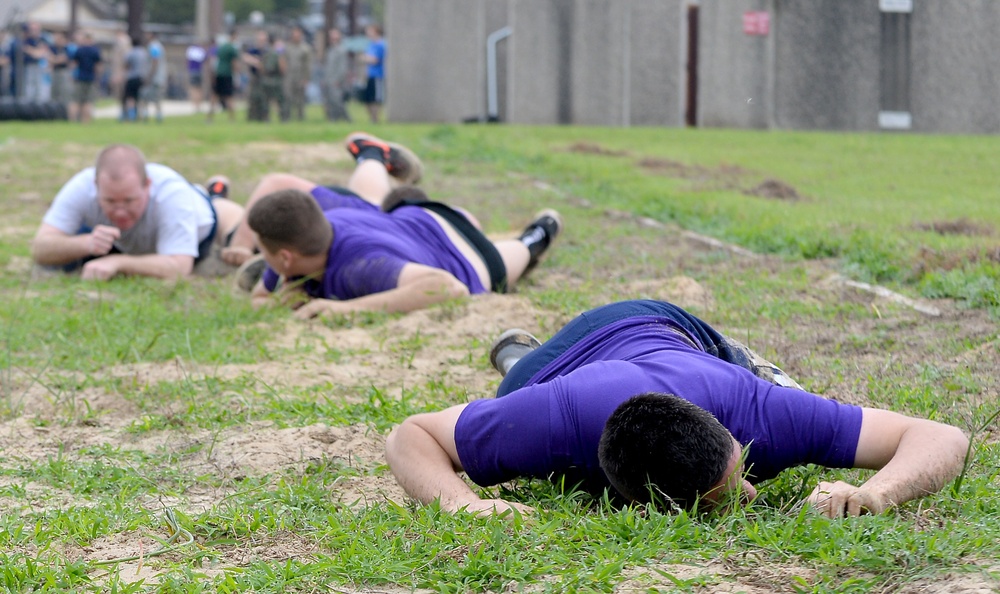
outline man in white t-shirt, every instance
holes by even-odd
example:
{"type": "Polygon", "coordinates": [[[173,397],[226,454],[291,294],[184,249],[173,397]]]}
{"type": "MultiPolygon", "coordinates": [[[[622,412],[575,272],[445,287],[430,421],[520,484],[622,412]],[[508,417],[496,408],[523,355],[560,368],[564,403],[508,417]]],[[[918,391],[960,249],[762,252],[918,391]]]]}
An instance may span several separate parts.
{"type": "Polygon", "coordinates": [[[128,145],[115,144],[107,147],[99,154],[95,167],[85,169],[69,180],[58,193],[37,232],[32,245],[32,257],[38,265],[62,267],[67,270],[82,266],[81,274],[84,279],[106,280],[119,275],[133,275],[167,278],[183,277],[195,271],[195,265],[214,259],[212,247],[222,245],[243,216],[243,207],[223,197],[210,197],[173,170],[163,165],[148,163],[138,149],[128,145]]]}

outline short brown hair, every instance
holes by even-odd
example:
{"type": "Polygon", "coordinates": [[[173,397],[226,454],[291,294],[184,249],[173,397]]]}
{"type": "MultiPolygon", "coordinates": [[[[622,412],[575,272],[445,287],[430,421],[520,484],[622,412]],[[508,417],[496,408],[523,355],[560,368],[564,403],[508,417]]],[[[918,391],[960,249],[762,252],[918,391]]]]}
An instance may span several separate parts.
{"type": "Polygon", "coordinates": [[[95,179],[99,178],[102,174],[116,180],[122,178],[127,172],[132,171],[138,174],[141,181],[145,183],[147,178],[145,157],[139,149],[131,145],[123,144],[110,144],[99,153],[95,166],[95,179]]]}
{"type": "Polygon", "coordinates": [[[260,243],[271,253],[283,248],[292,249],[305,256],[317,255],[329,249],[333,239],[333,231],[331,225],[312,196],[299,190],[287,189],[267,194],[254,204],[247,216],[247,223],[253,231],[257,233],[260,243]]]}

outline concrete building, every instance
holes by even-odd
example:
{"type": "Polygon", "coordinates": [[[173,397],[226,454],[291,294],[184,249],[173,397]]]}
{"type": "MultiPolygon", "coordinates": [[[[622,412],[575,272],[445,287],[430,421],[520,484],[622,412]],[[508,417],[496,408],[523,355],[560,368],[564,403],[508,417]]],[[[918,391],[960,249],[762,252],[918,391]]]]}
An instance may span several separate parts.
{"type": "Polygon", "coordinates": [[[1000,133],[1000,110],[994,106],[1000,93],[1000,48],[1000,1],[982,0],[387,0],[389,116],[392,120],[452,122],[494,116],[505,122],[531,124],[634,125],[843,130],[905,130],[954,133],[1000,133]],[[498,39],[493,69],[487,53],[490,39],[498,39]]]}
{"type": "Polygon", "coordinates": [[[506,122],[532,124],[639,125],[680,126],[686,119],[688,90],[686,78],[688,3],[679,0],[413,0],[388,0],[386,26],[389,42],[388,73],[388,112],[393,121],[428,121],[451,122],[495,116],[506,122]],[[488,41],[498,38],[494,61],[488,60],[488,41]]]}
{"type": "Polygon", "coordinates": [[[897,129],[924,132],[969,133],[1000,133],[1000,112],[994,105],[1000,90],[1000,61],[994,59],[1000,49],[1000,38],[994,33],[1000,24],[1000,4],[989,0],[701,0],[700,86],[699,125],[762,128],[853,130],[897,129]],[[755,31],[749,24],[751,14],[768,14],[769,31],[755,31]]]}

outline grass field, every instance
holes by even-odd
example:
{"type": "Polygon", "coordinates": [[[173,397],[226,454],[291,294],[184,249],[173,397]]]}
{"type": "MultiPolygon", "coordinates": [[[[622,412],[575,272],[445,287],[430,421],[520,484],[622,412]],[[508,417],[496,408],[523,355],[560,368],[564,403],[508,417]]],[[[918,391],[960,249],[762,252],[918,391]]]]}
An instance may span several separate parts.
{"type": "Polygon", "coordinates": [[[997,412],[1000,408],[1000,221],[994,165],[1000,158],[1000,138],[698,130],[383,124],[376,132],[412,147],[426,164],[425,187],[433,197],[470,209],[494,235],[518,228],[541,206],[561,210],[567,229],[550,256],[512,296],[481,296],[404,316],[371,315],[302,324],[280,310],[254,311],[227,279],[165,283],[129,278],[100,284],[32,275],[28,244],[55,191],[109,142],[130,142],[194,180],[225,172],[241,202],[264,173],[285,170],[324,183],[344,182],[352,166],[339,141],[354,127],[326,124],[315,111],[308,123],[270,126],[176,117],[161,125],[3,124],[0,135],[0,591],[135,592],[681,591],[694,592],[985,592],[1000,589],[997,412]],[[879,406],[957,424],[974,438],[970,461],[961,479],[940,493],[875,517],[829,522],[797,504],[820,478],[864,480],[866,473],[802,467],[763,484],[759,500],[744,510],[698,517],[611,505],[549,483],[521,481],[498,488],[503,496],[536,507],[536,515],[515,520],[451,515],[407,501],[385,465],[382,449],[388,429],[411,414],[491,395],[499,381],[485,351],[500,330],[518,325],[546,338],[582,309],[635,296],[674,300],[772,359],[810,390],[844,401],[879,406]],[[894,301],[844,284],[844,278],[882,285],[912,301],[894,301]],[[937,308],[939,316],[920,312],[912,304],[937,308]]]}

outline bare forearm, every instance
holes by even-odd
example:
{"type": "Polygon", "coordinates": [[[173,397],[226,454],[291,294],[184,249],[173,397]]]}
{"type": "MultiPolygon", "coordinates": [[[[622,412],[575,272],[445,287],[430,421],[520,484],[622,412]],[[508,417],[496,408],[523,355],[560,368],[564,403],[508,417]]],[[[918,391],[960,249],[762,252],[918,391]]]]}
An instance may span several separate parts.
{"type": "Polygon", "coordinates": [[[90,251],[90,239],[85,235],[64,236],[54,235],[42,237],[36,237],[32,243],[32,256],[35,262],[41,265],[52,266],[66,264],[92,255],[90,251]]]}
{"type": "Polygon", "coordinates": [[[901,438],[896,453],[888,463],[860,488],[876,495],[889,507],[939,491],[960,473],[963,467],[969,439],[957,428],[929,421],[926,421],[909,429],[901,438]]]}
{"type": "Polygon", "coordinates": [[[111,257],[121,258],[118,264],[119,274],[151,277],[165,279],[172,279],[186,276],[192,272],[193,266],[193,257],[185,257],[157,255],[153,254],[136,256],[124,255],[116,255],[111,257]]]}
{"type": "Polygon", "coordinates": [[[386,444],[386,457],[391,470],[399,483],[408,495],[421,502],[426,504],[438,499],[443,509],[453,512],[481,500],[456,473],[449,456],[429,433],[419,426],[407,420],[390,434],[386,444]]]}
{"type": "Polygon", "coordinates": [[[426,308],[434,304],[461,297],[469,294],[468,289],[453,277],[447,278],[435,275],[420,279],[402,287],[349,300],[338,302],[338,310],[345,312],[366,311],[382,311],[390,313],[405,313],[426,308]]]}

